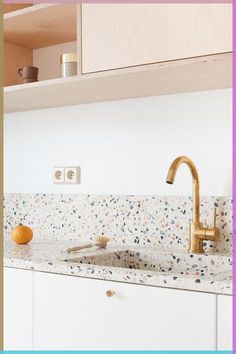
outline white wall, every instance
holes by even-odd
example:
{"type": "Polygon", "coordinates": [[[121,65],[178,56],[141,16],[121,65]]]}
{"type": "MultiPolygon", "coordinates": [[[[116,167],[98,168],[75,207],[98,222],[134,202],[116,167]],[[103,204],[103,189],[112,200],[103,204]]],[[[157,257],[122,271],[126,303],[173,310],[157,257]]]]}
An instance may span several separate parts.
{"type": "Polygon", "coordinates": [[[185,166],[180,167],[174,186],[165,184],[166,173],[172,160],[183,153],[193,159],[199,170],[202,195],[231,195],[231,139],[232,133],[231,120],[231,89],[214,91],[146,98],[51,109],[9,114],[5,114],[5,192],[60,193],[107,193],[177,195],[182,194],[191,194],[191,177],[185,166]],[[66,166],[81,165],[82,183],[78,185],[52,185],[52,166],[66,166]]]}

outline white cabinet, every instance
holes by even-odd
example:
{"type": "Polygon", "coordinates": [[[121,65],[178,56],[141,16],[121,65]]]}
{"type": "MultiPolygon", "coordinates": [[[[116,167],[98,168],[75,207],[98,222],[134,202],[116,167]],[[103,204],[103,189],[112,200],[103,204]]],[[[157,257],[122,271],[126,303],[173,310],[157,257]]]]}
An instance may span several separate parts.
{"type": "Polygon", "coordinates": [[[34,273],[34,350],[127,350],[132,349],[149,350],[216,350],[216,295],[207,294],[122,283],[43,273],[34,273]],[[107,289],[115,292],[110,298],[106,294],[107,289]]]}
{"type": "Polygon", "coordinates": [[[232,50],[232,4],[227,4],[82,4],[82,72],[86,73],[139,65],[155,63],[227,52],[232,50]]]}
{"type": "Polygon", "coordinates": [[[138,350],[232,350],[232,296],[210,294],[178,290],[99,280],[35,272],[9,268],[4,268],[4,350],[11,350],[138,350]],[[110,297],[105,293],[109,290],[115,293],[110,297]]]}
{"type": "Polygon", "coordinates": [[[223,295],[219,295],[218,298],[218,350],[232,350],[232,340],[233,342],[232,336],[233,318],[232,320],[233,304],[233,297],[231,296],[223,295]]]}
{"type": "Polygon", "coordinates": [[[32,301],[33,297],[32,288],[32,272],[30,271],[8,268],[4,268],[4,350],[32,350],[32,301]]]}

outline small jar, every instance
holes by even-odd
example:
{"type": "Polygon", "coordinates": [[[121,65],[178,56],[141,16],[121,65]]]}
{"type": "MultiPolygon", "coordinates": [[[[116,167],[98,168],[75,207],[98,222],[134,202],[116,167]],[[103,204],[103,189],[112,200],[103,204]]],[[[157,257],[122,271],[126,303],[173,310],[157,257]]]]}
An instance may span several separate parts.
{"type": "Polygon", "coordinates": [[[77,55],[74,53],[65,53],[60,56],[61,70],[61,75],[63,78],[77,75],[77,55]]]}

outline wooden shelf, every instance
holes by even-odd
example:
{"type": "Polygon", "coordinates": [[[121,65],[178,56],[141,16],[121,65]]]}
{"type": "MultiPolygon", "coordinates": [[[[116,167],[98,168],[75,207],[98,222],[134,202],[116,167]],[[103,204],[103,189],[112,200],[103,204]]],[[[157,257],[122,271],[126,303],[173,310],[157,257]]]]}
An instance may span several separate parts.
{"type": "Polygon", "coordinates": [[[232,53],[221,54],[175,61],[164,63],[140,66],[129,68],[91,74],[87,74],[65,79],[57,79],[22,85],[6,87],[4,90],[4,110],[6,113],[39,109],[87,103],[150,96],[155,96],[189,92],[207,90],[228,88],[232,86],[232,53]]]}
{"type": "Polygon", "coordinates": [[[8,42],[25,48],[34,49],[67,42],[74,41],[77,39],[77,4],[41,4],[28,7],[12,12],[10,12],[4,15],[4,40],[8,42]]]}
{"type": "Polygon", "coordinates": [[[31,4],[13,4],[9,3],[11,4],[3,4],[3,14],[15,11],[21,9],[31,6],[33,5],[31,4]]]}

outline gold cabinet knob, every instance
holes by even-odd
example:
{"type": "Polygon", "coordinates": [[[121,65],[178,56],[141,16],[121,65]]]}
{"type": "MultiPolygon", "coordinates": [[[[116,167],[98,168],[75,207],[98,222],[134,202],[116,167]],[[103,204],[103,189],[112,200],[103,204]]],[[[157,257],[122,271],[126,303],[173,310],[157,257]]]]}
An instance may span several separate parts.
{"type": "Polygon", "coordinates": [[[106,296],[109,297],[110,297],[114,296],[115,292],[111,290],[107,290],[106,292],[106,296]]]}

